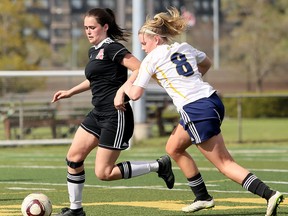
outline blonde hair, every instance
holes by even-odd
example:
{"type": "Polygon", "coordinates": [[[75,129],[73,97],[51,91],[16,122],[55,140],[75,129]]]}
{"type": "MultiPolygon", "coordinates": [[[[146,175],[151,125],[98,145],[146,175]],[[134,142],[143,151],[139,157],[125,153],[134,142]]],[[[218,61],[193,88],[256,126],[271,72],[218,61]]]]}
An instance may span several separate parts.
{"type": "Polygon", "coordinates": [[[146,21],[139,31],[138,33],[141,34],[145,34],[143,33],[154,35],[158,35],[164,39],[171,40],[178,35],[185,31],[187,26],[187,22],[185,18],[181,16],[179,12],[176,8],[172,7],[171,9],[167,9],[167,12],[162,12],[155,15],[152,19],[148,17],[147,17],[146,21]]]}

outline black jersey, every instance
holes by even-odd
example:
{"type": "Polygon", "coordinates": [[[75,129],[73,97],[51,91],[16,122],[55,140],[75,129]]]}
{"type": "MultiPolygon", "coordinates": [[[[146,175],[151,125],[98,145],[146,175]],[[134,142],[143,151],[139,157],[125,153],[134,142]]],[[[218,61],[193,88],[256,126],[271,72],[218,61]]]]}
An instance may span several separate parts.
{"type": "MultiPolygon", "coordinates": [[[[85,70],[85,74],[86,78],[90,81],[90,85],[92,93],[92,103],[94,106],[96,111],[103,112],[107,112],[115,110],[114,103],[114,98],[118,89],[124,84],[127,79],[127,68],[120,64],[126,54],[130,52],[121,44],[109,38],[107,38],[101,46],[96,48],[95,45],[89,49],[89,61],[86,66],[85,70]]],[[[126,102],[129,97],[126,97],[126,102]]]]}

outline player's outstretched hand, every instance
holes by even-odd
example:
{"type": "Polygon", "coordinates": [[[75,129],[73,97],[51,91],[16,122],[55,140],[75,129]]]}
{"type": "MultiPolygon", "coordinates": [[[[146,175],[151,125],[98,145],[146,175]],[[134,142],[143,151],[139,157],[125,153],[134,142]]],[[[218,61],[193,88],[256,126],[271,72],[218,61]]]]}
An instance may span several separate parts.
{"type": "Polygon", "coordinates": [[[51,102],[52,103],[57,102],[58,100],[71,97],[71,94],[70,96],[69,91],[65,90],[61,90],[55,93],[51,102]]]}

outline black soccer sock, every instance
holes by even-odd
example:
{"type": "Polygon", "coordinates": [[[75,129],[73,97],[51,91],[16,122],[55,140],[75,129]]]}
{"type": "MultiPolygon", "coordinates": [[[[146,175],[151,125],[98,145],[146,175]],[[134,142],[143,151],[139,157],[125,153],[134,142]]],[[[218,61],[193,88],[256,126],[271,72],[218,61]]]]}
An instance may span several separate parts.
{"type": "Polygon", "coordinates": [[[199,173],[195,176],[186,180],[188,180],[188,184],[193,192],[196,198],[196,200],[207,200],[212,198],[208,193],[206,186],[204,182],[200,173],[199,173]]]}
{"type": "Polygon", "coordinates": [[[273,190],[272,190],[264,183],[253,174],[251,173],[249,173],[245,178],[242,183],[242,187],[251,192],[258,195],[259,196],[266,199],[267,201],[272,196],[273,192],[273,190]]]}

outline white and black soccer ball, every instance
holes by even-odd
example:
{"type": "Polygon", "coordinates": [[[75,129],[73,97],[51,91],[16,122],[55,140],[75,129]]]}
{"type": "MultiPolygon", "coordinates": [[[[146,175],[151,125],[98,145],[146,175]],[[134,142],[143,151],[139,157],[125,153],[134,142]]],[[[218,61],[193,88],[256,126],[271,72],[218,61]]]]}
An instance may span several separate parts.
{"type": "Polygon", "coordinates": [[[24,216],[50,216],[52,213],[52,204],[50,200],[45,194],[41,193],[32,193],[27,196],[24,199],[21,206],[21,211],[23,215],[24,216]]]}

